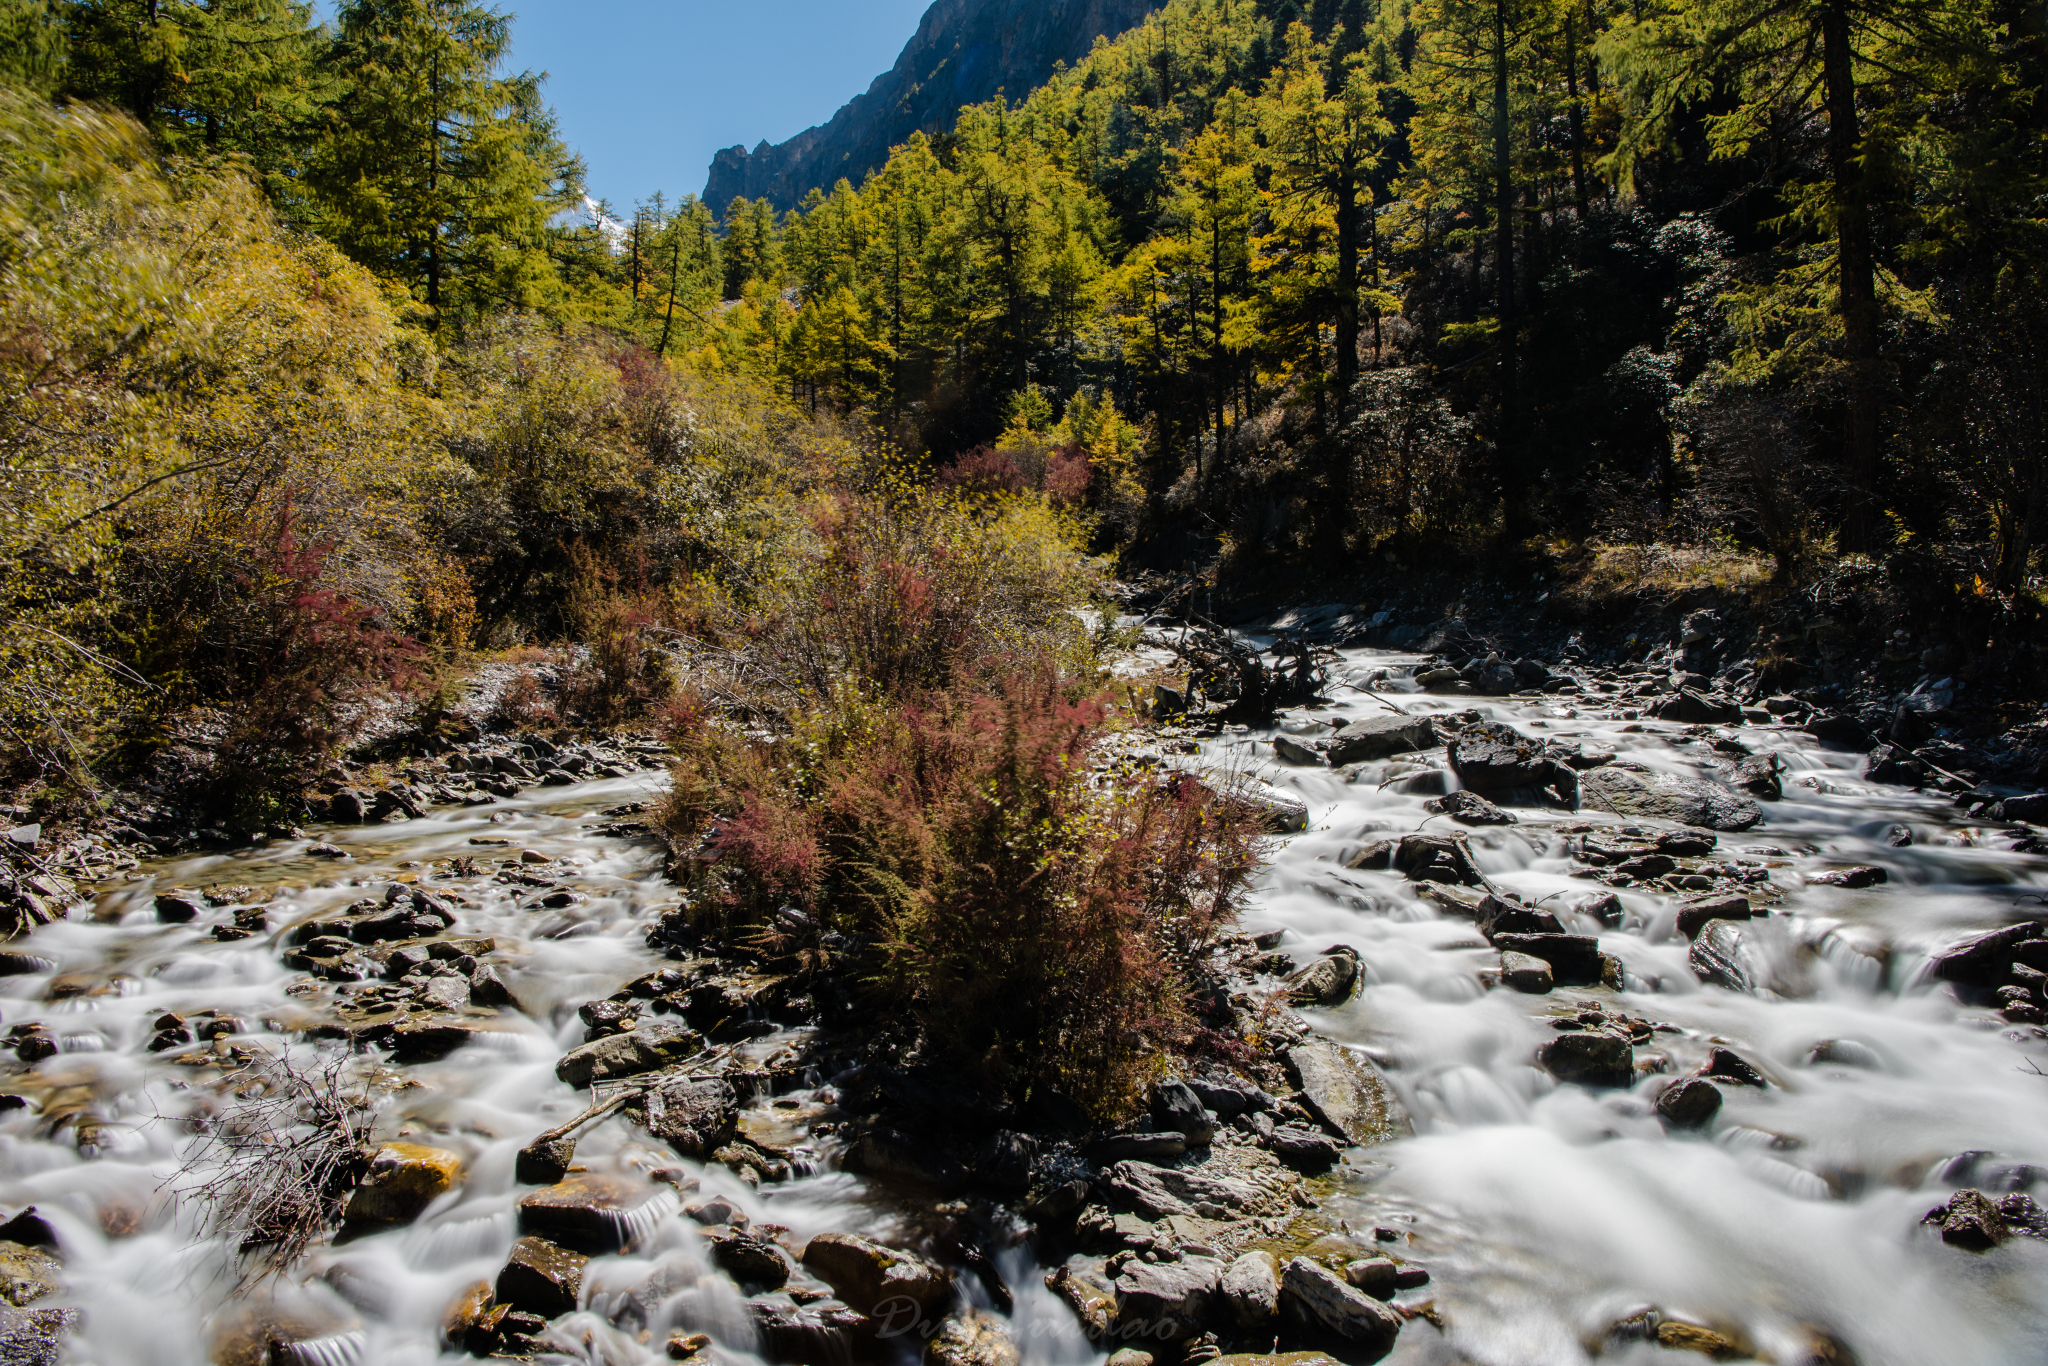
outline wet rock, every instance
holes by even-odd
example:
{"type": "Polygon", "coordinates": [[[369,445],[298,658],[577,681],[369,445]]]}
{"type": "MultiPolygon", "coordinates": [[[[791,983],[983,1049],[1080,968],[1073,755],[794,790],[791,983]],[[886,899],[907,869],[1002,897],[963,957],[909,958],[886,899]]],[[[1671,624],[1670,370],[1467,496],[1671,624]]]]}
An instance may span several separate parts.
{"type": "Polygon", "coordinates": [[[1500,973],[1502,983],[1514,990],[1530,994],[1545,994],[1554,989],[1555,981],[1550,965],[1542,959],[1518,952],[1503,952],[1500,956],[1500,973]]]}
{"type": "Polygon", "coordinates": [[[583,1172],[523,1196],[517,1206],[519,1232],[540,1236],[554,1243],[594,1255],[618,1251],[636,1244],[664,1215],[678,1208],[681,1202],[672,1188],[645,1185],[619,1176],[583,1172]]]}
{"type": "Polygon", "coordinates": [[[46,1250],[11,1241],[0,1241],[0,1299],[13,1306],[22,1307],[60,1291],[63,1285],[61,1264],[46,1250]]]}
{"type": "Polygon", "coordinates": [[[574,1159],[576,1140],[572,1135],[550,1138],[541,1138],[520,1149],[515,1160],[515,1179],[522,1184],[552,1185],[565,1178],[574,1159]]]}
{"type": "Polygon", "coordinates": [[[497,1302],[550,1319],[576,1310],[589,1257],[537,1236],[523,1236],[516,1241],[506,1265],[500,1270],[494,1288],[497,1302]]]}
{"type": "Polygon", "coordinates": [[[1187,1083],[1202,1105],[1226,1120],[1246,1111],[1261,1108],[1264,1102],[1262,1092],[1250,1082],[1224,1073],[1192,1076],[1187,1083]]]}
{"type": "Polygon", "coordinates": [[[1177,1131],[1184,1135],[1190,1146],[1207,1146],[1213,1138],[1214,1125],[1203,1104],[1192,1088],[1181,1082],[1160,1083],[1155,1087],[1151,1107],[1155,1128],[1161,1131],[1177,1131]]]}
{"type": "Polygon", "coordinates": [[[1565,928],[1553,913],[1530,908],[1496,895],[1488,895],[1480,901],[1474,913],[1475,928],[1490,941],[1498,934],[1562,934],[1565,928]]]}
{"type": "Polygon", "coordinates": [[[1274,1127],[1272,1134],[1263,1140],[1263,1146],[1285,1165],[1298,1172],[1311,1175],[1326,1171],[1337,1162],[1341,1155],[1341,1148],[1335,1140],[1324,1134],[1300,1124],[1282,1124],[1274,1127]]]}
{"type": "Polygon", "coordinates": [[[915,1305],[920,1314],[929,1314],[952,1295],[952,1273],[916,1254],[887,1247],[857,1235],[830,1232],[812,1238],[803,1251],[803,1267],[832,1287],[836,1294],[857,1312],[869,1314],[886,1301],[902,1298],[915,1305]]]}
{"type": "Polygon", "coordinates": [[[1742,719],[1740,705],[1724,698],[1699,694],[1689,689],[1681,689],[1678,693],[1657,707],[1654,713],[1656,719],[1694,725],[1705,724],[1730,725],[1739,723],[1742,719]]]}
{"type": "Polygon", "coordinates": [[[1301,1087],[1303,1103],[1321,1123],[1353,1144],[1375,1144],[1393,1137],[1405,1122],[1391,1089],[1370,1062],[1355,1052],[1329,1040],[1317,1039],[1288,1048],[1284,1055],[1286,1065],[1301,1087]]]}
{"type": "Polygon", "coordinates": [[[1848,1039],[1822,1040],[1808,1053],[1808,1065],[1831,1065],[1852,1067],[1864,1070],[1885,1071],[1882,1059],[1873,1049],[1857,1041],[1848,1039]]]}
{"type": "MultiPolygon", "coordinates": [[[[842,1303],[828,1300],[800,1306],[779,1295],[748,1300],[745,1306],[761,1345],[761,1354],[767,1361],[792,1366],[808,1366],[819,1362],[848,1363],[864,1352],[865,1345],[877,1335],[876,1323],[842,1303]]],[[[908,1330],[913,1324],[903,1323],[898,1331],[908,1330]]]]}
{"type": "Polygon", "coordinates": [[[1112,1333],[1116,1308],[1115,1291],[1109,1284],[1088,1270],[1062,1265],[1048,1272],[1044,1283],[1073,1310],[1085,1335],[1092,1341],[1104,1341],[1112,1333]]]}
{"type": "Polygon", "coordinates": [[[2037,825],[2048,825],[2048,792],[2038,792],[2026,795],[2005,798],[1996,808],[1994,819],[2010,822],[2037,825]]]}
{"type": "Polygon", "coordinates": [[[1866,781],[1899,786],[1917,787],[1926,782],[1931,773],[1927,766],[1906,750],[1892,744],[1881,744],[1858,762],[1857,775],[1866,781]]]}
{"type": "Polygon", "coordinates": [[[1438,742],[1432,722],[1427,717],[1391,715],[1367,717],[1343,727],[1328,742],[1326,752],[1332,765],[1342,765],[1382,759],[1395,754],[1409,753],[1433,748],[1438,742]]]}
{"type": "Polygon", "coordinates": [[[649,1020],[627,1033],[608,1036],[575,1048],[558,1060],[555,1072],[559,1080],[581,1090],[593,1083],[655,1070],[697,1051],[701,1044],[700,1038],[684,1027],[669,1021],[649,1020]]]}
{"type": "Polygon", "coordinates": [[[1754,913],[1750,902],[1745,896],[1716,894],[1687,900],[1680,908],[1677,917],[1677,930],[1688,939],[1694,939],[1709,922],[1717,919],[1734,921],[1751,919],[1754,913]]]}
{"type": "Polygon", "coordinates": [[[187,893],[172,893],[157,896],[154,901],[155,918],[162,923],[187,923],[196,919],[204,912],[205,906],[198,896],[187,893]]]}
{"type": "Polygon", "coordinates": [[[1763,817],[1754,798],[1704,779],[1651,771],[1617,762],[1580,775],[1580,800],[1585,807],[1631,818],[1663,820],[1722,831],[1746,831],[1763,817]]]}
{"type": "Polygon", "coordinates": [[[1717,1087],[1710,1081],[1695,1077],[1678,1080],[1659,1092],[1655,1105],[1659,1115],[1674,1128],[1689,1129],[1702,1127],[1712,1121],[1722,1105],[1722,1097],[1717,1087]]]}
{"type": "Polygon", "coordinates": [[[392,1027],[389,1039],[394,1057],[401,1061],[412,1062],[435,1060],[445,1057],[470,1041],[480,1030],[470,1023],[439,1016],[415,1017],[402,1019],[392,1027]]]}
{"type": "Polygon", "coordinates": [[[2003,1243],[2010,1235],[2010,1230],[1998,1207],[1981,1192],[1974,1189],[1964,1189],[1954,1193],[1946,1204],[1929,1212],[1921,1222],[1937,1226],[1944,1243],[1969,1251],[1982,1252],[2003,1243]]]}
{"type": "Polygon", "coordinates": [[[1295,1257],[1287,1263],[1281,1275],[1280,1315],[1305,1338],[1341,1345],[1347,1357],[1364,1362],[1377,1361],[1391,1351],[1403,1321],[1394,1311],[1346,1283],[1335,1272],[1305,1257],[1295,1257]]]}
{"type": "Polygon", "coordinates": [[[923,1354],[923,1366],[1020,1366],[1022,1355],[1000,1318],[971,1307],[961,1315],[947,1320],[927,1342],[923,1354]]]}
{"type": "Polygon", "coordinates": [[[1164,1344],[1184,1342],[1201,1334],[1219,1295],[1223,1265],[1216,1258],[1191,1255],[1176,1262],[1128,1262],[1113,1284],[1116,1298],[1115,1333],[1124,1340],[1143,1339],[1164,1344]]]}
{"type": "Polygon", "coordinates": [[[479,1280],[465,1288],[443,1313],[441,1324],[442,1341],[445,1346],[459,1350],[470,1348],[473,1342],[488,1352],[489,1348],[485,1336],[485,1320],[494,1306],[494,1292],[490,1280],[479,1280]]]}
{"type": "Polygon", "coordinates": [[[1811,885],[1821,885],[1849,889],[1860,889],[1889,882],[1889,874],[1884,868],[1872,866],[1858,866],[1849,868],[1833,869],[1808,875],[1806,881],[1811,885]]]}
{"type": "Polygon", "coordinates": [[[1279,1290],[1278,1262],[1270,1252],[1258,1250],[1241,1254],[1224,1269],[1219,1281],[1219,1294],[1232,1322],[1240,1331],[1255,1332],[1268,1327],[1278,1312],[1279,1290]]]}
{"type": "Polygon", "coordinates": [[[1349,1284],[1376,1299],[1383,1301],[1390,1300],[1399,1290],[1399,1268],[1390,1258],[1376,1257],[1349,1262],[1344,1269],[1344,1278],[1349,1284]]]}
{"type": "Polygon", "coordinates": [[[1932,957],[1930,965],[1933,975],[1942,980],[1973,986],[1992,987],[2005,979],[2009,965],[2022,951],[2021,946],[2042,938],[2042,927],[2036,922],[2028,921],[1970,937],[1932,957]]]}
{"type": "Polygon", "coordinates": [[[1544,1043],[1538,1050],[1538,1059],[1542,1066],[1561,1081],[1599,1088],[1628,1087],[1634,1080],[1632,1041],[1627,1035],[1603,1029],[1589,1029],[1560,1034],[1544,1043]]]}
{"type": "Polygon", "coordinates": [[[672,1360],[692,1360],[707,1352],[712,1345],[712,1339],[706,1334],[677,1334],[671,1337],[665,1348],[666,1355],[672,1360]]]}
{"type": "Polygon", "coordinates": [[[1517,818],[1476,792],[1460,789],[1425,804],[1425,809],[1437,814],[1445,815],[1461,823],[1476,826],[1496,826],[1517,824],[1517,818]]]}
{"type": "Polygon", "coordinates": [[[1282,762],[1298,766],[1321,766],[1326,762],[1323,755],[1283,735],[1276,736],[1272,742],[1275,757],[1282,762]]]}
{"type": "Polygon", "coordinates": [[[1260,1190],[1248,1182],[1205,1174],[1202,1170],[1163,1168],[1153,1164],[1126,1160],[1109,1169],[1108,1191],[1118,1204],[1132,1209],[1149,1222],[1180,1215],[1195,1214],[1214,1219],[1229,1219],[1260,1203],[1260,1190]]]}
{"type": "Polygon", "coordinates": [[[1768,1084],[1760,1072],[1738,1054],[1726,1048],[1716,1047],[1711,1050],[1708,1062],[1702,1070],[1701,1075],[1736,1084],[1761,1088],[1768,1084]]]}
{"type": "Polygon", "coordinates": [[[749,1223],[748,1217],[740,1207],[726,1197],[718,1196],[706,1201],[686,1207],[685,1215],[698,1224],[709,1227],[727,1225],[737,1229],[745,1229],[749,1223]]]}
{"type": "Polygon", "coordinates": [[[1727,1335],[1705,1327],[1667,1318],[1658,1325],[1654,1334],[1657,1345],[1667,1351],[1685,1351],[1703,1354],[1715,1360],[1728,1360],[1748,1355],[1743,1346],[1727,1335]]]}
{"type": "Polygon", "coordinates": [[[643,1099],[645,1126],[651,1134],[666,1141],[681,1155],[702,1162],[714,1151],[730,1142],[737,1132],[738,1098],[731,1084],[722,1078],[677,1078],[652,1087],[643,1099]]]}
{"type": "Polygon", "coordinates": [[[1317,1351],[1302,1351],[1271,1354],[1231,1354],[1212,1358],[1205,1366],[1340,1366],[1338,1359],[1317,1351]]]}
{"type": "Polygon", "coordinates": [[[1289,996],[1298,1003],[1328,1006],[1342,1004],[1354,994],[1360,978],[1359,962],[1356,953],[1344,945],[1320,956],[1290,979],[1289,996]]]}
{"type": "Polygon", "coordinates": [[[1229,798],[1242,803],[1257,815],[1270,833],[1287,834],[1305,831],[1308,825],[1308,808],[1302,800],[1246,779],[1233,785],[1227,790],[1229,798]]]}
{"type": "Polygon", "coordinates": [[[1517,953],[1541,959],[1550,965],[1555,981],[1562,985],[1595,985],[1601,981],[1601,965],[1597,937],[1556,933],[1498,933],[1492,937],[1493,946],[1500,951],[1517,953]]]}
{"type": "Polygon", "coordinates": [[[408,1143],[386,1143],[372,1155],[365,1177],[353,1192],[345,1213],[349,1224],[382,1225],[410,1222],[438,1197],[453,1189],[463,1176],[463,1161],[456,1154],[440,1149],[408,1143]]]}
{"type": "Polygon", "coordinates": [[[1489,884],[1472,858],[1467,837],[1462,833],[1434,835],[1420,833],[1402,837],[1395,849],[1391,865],[1409,880],[1488,888],[1489,884]]]}
{"type": "Polygon", "coordinates": [[[1731,775],[1731,781],[1735,787],[1763,801],[1778,801],[1783,797],[1781,772],[1783,761],[1775,753],[1749,757],[1738,762],[1731,775]]]}
{"type": "Polygon", "coordinates": [[[779,1289],[787,1283],[794,1268],[789,1254],[769,1239],[748,1233],[733,1231],[708,1235],[707,1240],[713,1262],[738,1282],[771,1290],[779,1289]]]}
{"type": "Polygon", "coordinates": [[[1470,726],[1451,737],[1447,745],[1448,762],[1464,787],[1480,793],[1519,788],[1543,787],[1557,780],[1557,767],[1540,742],[1520,734],[1504,723],[1486,722],[1470,726]]]}
{"type": "Polygon", "coordinates": [[[471,974],[468,980],[469,1004],[484,1008],[507,1007],[518,1008],[518,1003],[500,968],[490,964],[480,964],[471,974]]]}
{"type": "MultiPolygon", "coordinates": [[[[286,1287],[274,1293],[248,1293],[229,1303],[214,1322],[208,1356],[215,1366],[279,1366],[283,1363],[359,1360],[363,1344],[357,1321],[329,1300],[316,1299],[286,1287]],[[327,1358],[312,1353],[334,1349],[338,1354],[327,1358]]],[[[9,1355],[13,1344],[0,1327],[0,1363],[41,1362],[43,1357],[9,1355]]]]}
{"type": "Polygon", "coordinates": [[[1750,944],[1744,925],[1723,918],[1708,921],[1693,942],[1688,954],[1689,966],[1701,979],[1740,993],[1753,992],[1766,972],[1750,944]]]}
{"type": "Polygon", "coordinates": [[[964,1189],[968,1183],[968,1172],[930,1144],[891,1128],[877,1127],[862,1133],[850,1148],[846,1160],[848,1168],[877,1178],[923,1186],[942,1194],[952,1194],[964,1189]]]}
{"type": "Polygon", "coordinates": [[[1153,1354],[1130,1348],[1123,1348],[1112,1354],[1104,1366],[1155,1366],[1155,1358],[1153,1354]]]}

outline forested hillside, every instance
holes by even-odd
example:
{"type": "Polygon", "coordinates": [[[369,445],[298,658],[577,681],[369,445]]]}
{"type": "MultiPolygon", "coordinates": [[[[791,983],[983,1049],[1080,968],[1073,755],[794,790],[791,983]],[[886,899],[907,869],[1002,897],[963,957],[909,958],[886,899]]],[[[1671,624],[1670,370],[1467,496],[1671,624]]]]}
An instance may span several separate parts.
{"type": "Polygon", "coordinates": [[[586,636],[602,622],[743,603],[847,467],[898,453],[947,496],[1026,495],[1081,541],[1138,565],[1318,576],[1531,547],[1665,541],[1763,557],[1780,583],[1800,582],[1847,553],[1893,559],[2011,636],[2038,611],[2043,500],[2043,36],[2026,8],[1993,0],[1389,1],[1177,0],[1025,98],[966,107],[945,137],[911,137],[875,175],[780,215],[765,201],[652,200],[594,222],[535,75],[505,70],[509,18],[462,0],[347,0],[327,25],[289,0],[7,0],[5,161],[7,717],[14,752],[63,769],[191,703],[282,698],[272,681],[303,664],[305,698],[341,698],[346,679],[420,672],[465,650],[586,636]]]}

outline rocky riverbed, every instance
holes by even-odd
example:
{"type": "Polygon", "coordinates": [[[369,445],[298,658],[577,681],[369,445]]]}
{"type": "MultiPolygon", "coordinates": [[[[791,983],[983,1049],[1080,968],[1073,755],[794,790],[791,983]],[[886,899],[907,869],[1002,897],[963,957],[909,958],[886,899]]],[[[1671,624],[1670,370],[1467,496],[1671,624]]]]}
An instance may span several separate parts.
{"type": "Polygon", "coordinates": [[[319,796],[327,821],[247,847],[168,855],[136,839],[17,839],[0,1010],[15,1060],[0,1086],[0,1361],[421,1362],[490,1355],[568,1362],[922,1360],[949,1363],[1242,1360],[1452,1362],[1733,1359],[1867,1363],[2031,1360],[2048,1306],[2047,1222],[2033,1203],[2048,1105],[2043,858],[2028,794],[1967,771],[1909,718],[1885,736],[1823,699],[1767,695],[1743,678],[1683,669],[1682,645],[1656,667],[1342,649],[1329,664],[1327,698],[1257,730],[1172,715],[1123,739],[1119,763],[1182,766],[1257,799],[1277,834],[1251,913],[1202,965],[1208,1051],[1163,1066],[1143,1123],[1104,1133],[1055,1104],[1006,1113],[874,1051],[842,945],[792,923],[779,956],[717,954],[690,933],[643,820],[663,755],[650,736],[575,743],[483,734],[434,759],[330,773],[319,796]],[[347,1085],[375,1106],[340,1235],[288,1277],[244,1282],[231,1238],[206,1236],[197,1185],[232,1156],[236,1105],[339,1057],[356,1060],[347,1085]]]}

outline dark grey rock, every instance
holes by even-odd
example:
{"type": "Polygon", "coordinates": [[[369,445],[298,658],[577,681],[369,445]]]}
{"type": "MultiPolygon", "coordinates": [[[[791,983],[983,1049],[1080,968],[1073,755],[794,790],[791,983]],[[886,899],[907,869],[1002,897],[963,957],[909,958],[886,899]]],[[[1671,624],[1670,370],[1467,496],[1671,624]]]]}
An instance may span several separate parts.
{"type": "Polygon", "coordinates": [[[1562,1081],[1594,1087],[1627,1088],[1634,1080],[1632,1043],[1628,1035],[1597,1029],[1563,1033],[1545,1042],[1538,1050],[1538,1060],[1544,1068],[1562,1081]]]}
{"type": "Polygon", "coordinates": [[[1502,896],[1489,894],[1480,901],[1474,913],[1475,928],[1491,942],[1497,934],[1563,934],[1565,929],[1555,914],[1525,906],[1502,896]]]}
{"type": "Polygon", "coordinates": [[[1721,1108],[1722,1098],[1719,1090],[1712,1082],[1696,1077],[1679,1080],[1666,1087],[1657,1095],[1656,1106],[1659,1114],[1673,1127],[1689,1129],[1702,1127],[1711,1121],[1721,1108]]]}
{"type": "Polygon", "coordinates": [[[722,1078],[679,1078],[650,1088],[642,1102],[645,1126],[652,1135],[668,1142],[680,1155],[701,1161],[733,1139],[737,1131],[738,1099],[731,1083],[722,1078]]]}
{"type": "Polygon", "coordinates": [[[1390,1087],[1366,1058],[1327,1039],[1317,1039],[1288,1048],[1283,1058],[1300,1085],[1304,1103],[1321,1123],[1353,1144],[1374,1144],[1392,1138],[1405,1124],[1405,1119],[1390,1087]]]}
{"type": "Polygon", "coordinates": [[[1438,742],[1432,722],[1428,717],[1389,715],[1369,717],[1346,726],[1331,737],[1325,751],[1332,764],[1339,765],[1376,760],[1396,754],[1416,752],[1433,748],[1438,742]]]}
{"type": "Polygon", "coordinates": [[[1583,806],[1626,817],[1661,820],[1723,831],[1747,830],[1761,820],[1762,812],[1754,798],[1704,779],[1654,772],[1616,762],[1579,775],[1580,800],[1583,806]]]}
{"type": "Polygon", "coordinates": [[[1497,933],[1492,938],[1493,946],[1500,951],[1518,953],[1541,959],[1550,965],[1556,981],[1562,985],[1596,985],[1602,980],[1598,941],[1596,937],[1555,933],[1497,933]]]}
{"type": "Polygon", "coordinates": [[[1152,1104],[1152,1115],[1156,1129],[1178,1131],[1185,1136],[1190,1146],[1207,1146],[1213,1137],[1214,1126],[1201,1100],[1189,1086],[1180,1082],[1167,1082],[1155,1086],[1152,1104]]]}
{"type": "Polygon", "coordinates": [[[1324,953],[1294,975],[1289,982],[1290,995],[1297,1003],[1330,1006],[1344,1003],[1356,992],[1360,977],[1359,963],[1355,953],[1347,951],[1324,953]]]}
{"type": "Polygon", "coordinates": [[[956,1193],[968,1185],[968,1172],[930,1144],[891,1128],[879,1127],[863,1132],[849,1150],[846,1161],[849,1169],[882,1179],[926,1187],[943,1194],[956,1193]]]}
{"type": "Polygon", "coordinates": [[[1286,1264],[1281,1274],[1280,1313],[1290,1327],[1307,1339],[1340,1346],[1350,1360],[1369,1363],[1381,1359],[1392,1350],[1403,1322],[1399,1314],[1345,1282],[1335,1272],[1305,1257],[1295,1257],[1286,1264]]]}
{"type": "Polygon", "coordinates": [[[1743,895],[1712,894],[1708,896],[1690,899],[1682,905],[1677,915],[1677,929],[1688,939],[1695,938],[1708,922],[1718,919],[1733,920],[1750,920],[1754,913],[1751,904],[1743,895]]]}
{"type": "Polygon", "coordinates": [[[2027,921],[1973,936],[1933,956],[1931,962],[1932,973],[1942,980],[1975,986],[1992,987],[2003,981],[2022,944],[2045,939],[2039,922],[2027,921]]]}
{"type": "Polygon", "coordinates": [[[1129,1261],[1114,1282],[1117,1336],[1126,1341],[1142,1340],[1164,1345],[1187,1341],[1202,1334],[1218,1303],[1223,1264],[1212,1256],[1190,1256],[1174,1262],[1129,1261]]]}
{"type": "Polygon", "coordinates": [[[696,1052],[702,1041],[684,1026],[668,1021],[649,1020],[630,1032],[608,1036],[573,1049],[558,1061],[555,1071],[558,1079],[581,1090],[596,1082],[655,1070],[696,1052]]]}
{"type": "Polygon", "coordinates": [[[1753,992],[1768,975],[1767,967],[1750,943],[1748,933],[1741,923],[1724,919],[1715,919],[1707,922],[1694,939],[1688,955],[1689,966],[1701,979],[1740,993],[1753,992]]]}
{"type": "Polygon", "coordinates": [[[1433,813],[1445,815],[1461,823],[1476,826],[1514,825],[1518,818],[1477,793],[1461,789],[1426,803],[1425,808],[1433,813]]]}
{"type": "Polygon", "coordinates": [[[1446,743],[1449,765],[1466,788],[1479,792],[1544,786],[1555,780],[1555,765],[1540,742],[1520,734],[1504,723],[1483,722],[1459,731],[1446,743]]]}
{"type": "Polygon", "coordinates": [[[1550,965],[1542,959],[1518,952],[1503,952],[1500,956],[1501,981],[1512,989],[1529,994],[1544,994],[1554,989],[1555,979],[1550,965]]]}
{"type": "Polygon", "coordinates": [[[2010,822],[2040,825],[2048,825],[2048,792],[2039,792],[2031,794],[2005,798],[1998,807],[1994,818],[2010,822]]]}

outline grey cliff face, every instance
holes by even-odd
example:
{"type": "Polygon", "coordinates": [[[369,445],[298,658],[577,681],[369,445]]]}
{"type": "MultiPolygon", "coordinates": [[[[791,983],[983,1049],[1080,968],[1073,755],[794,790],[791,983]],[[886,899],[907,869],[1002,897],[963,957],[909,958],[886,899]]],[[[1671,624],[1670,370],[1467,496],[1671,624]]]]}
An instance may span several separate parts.
{"type": "Polygon", "coordinates": [[[703,198],[717,212],[736,195],[769,199],[779,210],[794,207],[812,187],[828,189],[842,176],[856,183],[886,161],[889,151],[916,131],[937,134],[949,128],[959,108],[1005,92],[1014,102],[1051,76],[1058,61],[1071,65],[1087,54],[1097,36],[1113,37],[1139,24],[1157,6],[1154,0],[935,0],[894,66],[823,125],[811,128],[780,145],[735,146],[715,154],[703,198]]]}

